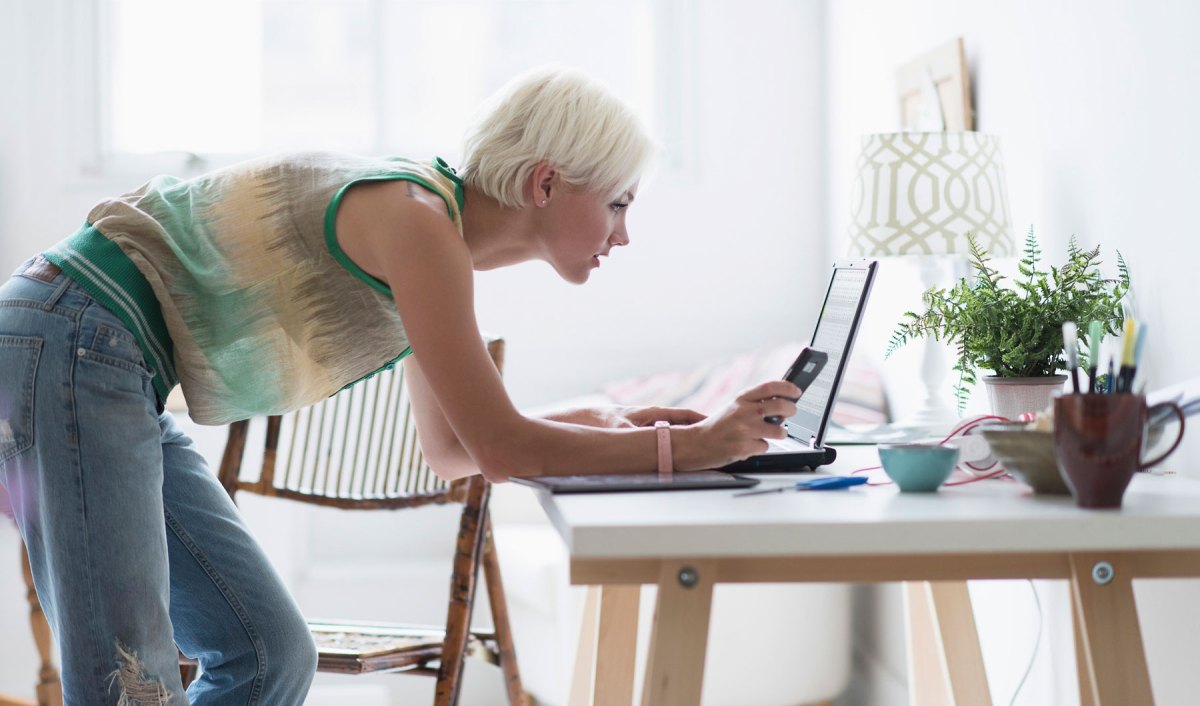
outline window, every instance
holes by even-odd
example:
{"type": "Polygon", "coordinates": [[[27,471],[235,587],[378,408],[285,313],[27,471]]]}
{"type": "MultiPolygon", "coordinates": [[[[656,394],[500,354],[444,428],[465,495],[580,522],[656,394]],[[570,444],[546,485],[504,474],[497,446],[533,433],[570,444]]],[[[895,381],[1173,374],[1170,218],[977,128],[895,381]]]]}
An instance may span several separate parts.
{"type": "Polygon", "coordinates": [[[654,135],[681,135],[682,58],[678,54],[684,2],[664,0],[212,0],[103,0],[99,20],[99,65],[97,158],[100,164],[175,155],[199,169],[226,158],[286,149],[335,149],[371,154],[458,157],[463,132],[477,104],[510,77],[540,63],[575,65],[600,79],[636,109],[654,135]]]}

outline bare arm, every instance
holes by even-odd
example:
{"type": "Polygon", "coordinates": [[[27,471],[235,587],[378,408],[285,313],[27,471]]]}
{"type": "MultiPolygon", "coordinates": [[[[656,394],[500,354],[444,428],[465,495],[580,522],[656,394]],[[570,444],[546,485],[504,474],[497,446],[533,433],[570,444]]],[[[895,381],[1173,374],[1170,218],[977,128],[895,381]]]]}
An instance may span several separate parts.
{"type": "Polygon", "coordinates": [[[674,425],[686,425],[698,423],[706,419],[705,415],[690,409],[671,407],[648,406],[642,407],[617,405],[613,404],[602,406],[578,407],[560,409],[538,415],[542,419],[579,425],[618,428],[649,426],[660,420],[667,421],[674,425]]]}
{"type": "MultiPolygon", "coordinates": [[[[412,402],[420,444],[425,457],[440,477],[451,480],[480,472],[478,468],[450,426],[422,371],[417,356],[411,355],[404,361],[405,379],[412,402]]],[[[557,410],[540,415],[541,419],[562,423],[612,428],[630,428],[651,425],[658,419],[681,425],[692,424],[705,420],[704,415],[688,409],[655,407],[632,407],[613,405],[602,407],[579,407],[557,410]]]]}
{"type": "Polygon", "coordinates": [[[453,480],[480,472],[479,468],[453,431],[423,373],[416,355],[410,355],[404,362],[404,373],[412,404],[420,446],[428,463],[438,476],[447,480],[453,480]]]}
{"type": "MultiPolygon", "coordinates": [[[[411,199],[377,199],[375,217],[357,225],[364,229],[361,238],[384,280],[389,283],[412,348],[423,387],[413,398],[423,440],[426,450],[453,459],[454,444],[437,419],[441,416],[472,462],[491,480],[502,480],[514,475],[574,474],[652,471],[656,463],[656,437],[652,428],[599,428],[524,417],[511,402],[481,338],[474,312],[472,263],[468,249],[444,213],[411,199]]],[[[727,412],[701,423],[672,428],[676,469],[689,470],[717,466],[766,450],[765,438],[780,438],[784,430],[761,420],[762,413],[791,416],[795,408],[789,400],[764,398],[798,396],[798,389],[782,380],[755,387],[733,403],[727,412]]],[[[460,458],[445,469],[447,478],[467,468],[460,458]]]]}

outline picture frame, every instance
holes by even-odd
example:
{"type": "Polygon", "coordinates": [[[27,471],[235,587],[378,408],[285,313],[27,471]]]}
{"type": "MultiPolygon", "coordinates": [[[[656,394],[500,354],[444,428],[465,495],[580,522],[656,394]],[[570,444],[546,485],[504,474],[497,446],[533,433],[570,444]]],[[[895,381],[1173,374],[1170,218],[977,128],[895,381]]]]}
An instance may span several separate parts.
{"type": "Polygon", "coordinates": [[[970,86],[962,37],[959,37],[915,58],[898,69],[896,76],[897,95],[899,102],[902,130],[933,131],[974,131],[974,118],[970,95],[970,86]]]}

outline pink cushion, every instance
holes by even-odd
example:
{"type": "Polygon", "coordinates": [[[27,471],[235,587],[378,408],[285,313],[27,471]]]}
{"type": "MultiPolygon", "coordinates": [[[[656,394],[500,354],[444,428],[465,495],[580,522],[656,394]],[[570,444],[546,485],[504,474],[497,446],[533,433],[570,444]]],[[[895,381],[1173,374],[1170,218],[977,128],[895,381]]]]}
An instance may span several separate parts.
{"type": "MultiPolygon", "coordinates": [[[[616,404],[639,406],[662,406],[691,408],[706,414],[716,412],[742,390],[767,380],[780,377],[795,358],[803,344],[790,343],[741,355],[729,360],[698,366],[692,369],[648,375],[612,383],[603,390],[616,404]]],[[[844,376],[832,419],[839,424],[867,423],[882,423],[889,420],[889,413],[881,375],[872,368],[855,364],[853,358],[844,376]]]]}

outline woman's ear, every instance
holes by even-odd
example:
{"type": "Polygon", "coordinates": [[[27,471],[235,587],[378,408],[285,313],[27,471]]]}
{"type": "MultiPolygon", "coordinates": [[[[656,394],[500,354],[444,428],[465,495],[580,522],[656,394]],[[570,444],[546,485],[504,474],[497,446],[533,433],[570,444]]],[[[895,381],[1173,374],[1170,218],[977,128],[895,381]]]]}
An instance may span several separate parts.
{"type": "Polygon", "coordinates": [[[542,207],[548,205],[558,186],[558,172],[552,163],[548,161],[543,161],[535,165],[530,177],[530,197],[534,206],[542,207]]]}

